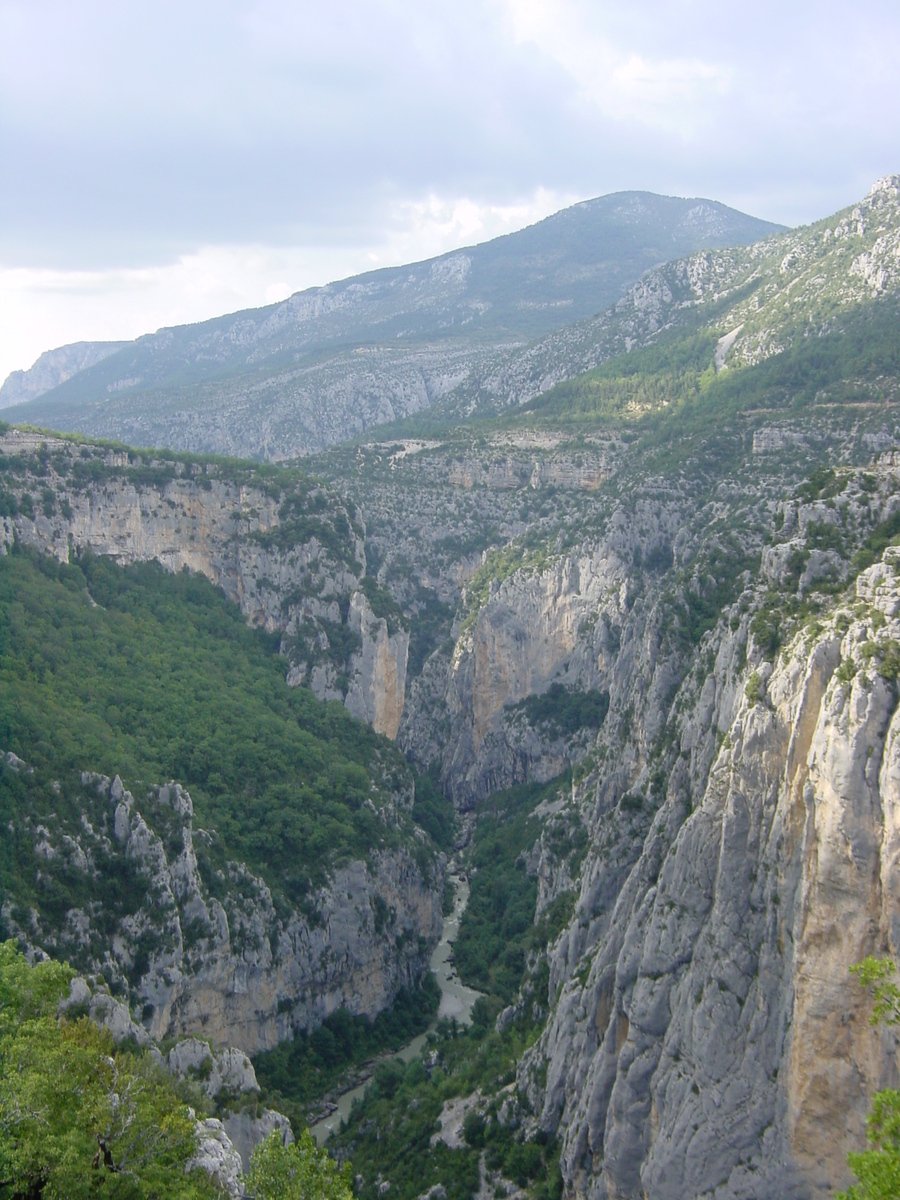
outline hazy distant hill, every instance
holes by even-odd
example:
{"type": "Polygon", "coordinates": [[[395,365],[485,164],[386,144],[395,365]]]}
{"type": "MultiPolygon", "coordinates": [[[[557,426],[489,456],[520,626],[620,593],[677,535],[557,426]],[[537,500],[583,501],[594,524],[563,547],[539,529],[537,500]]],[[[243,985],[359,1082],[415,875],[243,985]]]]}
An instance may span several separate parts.
{"type": "Polygon", "coordinates": [[[308,453],[371,426],[424,410],[462,384],[497,353],[604,310],[649,269],[699,249],[752,243],[779,228],[711,201],[662,197],[647,193],[618,193],[571,207],[523,231],[419,264],[382,270],[296,294],[283,303],[146,335],[63,381],[15,416],[58,428],[122,438],[133,443],[215,451],[276,459],[308,453]]]}
{"type": "Polygon", "coordinates": [[[63,383],[76,374],[93,366],[129,343],[123,342],[78,342],[42,353],[30,369],[12,371],[0,388],[0,407],[12,406],[36,398],[63,383]]]}

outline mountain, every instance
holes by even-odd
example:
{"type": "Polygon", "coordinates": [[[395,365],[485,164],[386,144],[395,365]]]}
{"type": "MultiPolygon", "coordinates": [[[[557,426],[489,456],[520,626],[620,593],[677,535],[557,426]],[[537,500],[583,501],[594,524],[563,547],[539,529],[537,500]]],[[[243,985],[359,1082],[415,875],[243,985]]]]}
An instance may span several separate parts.
{"type": "Polygon", "coordinates": [[[519,344],[607,308],[649,268],[697,249],[757,241],[778,228],[707,200],[686,200],[641,193],[621,193],[576,205],[520,232],[418,264],[378,271],[296,294],[284,303],[146,335],[52,388],[15,418],[136,443],[281,460],[322,448],[372,426],[425,410],[495,359],[498,348],[519,344]]]}
{"type": "Polygon", "coordinates": [[[88,369],[114,354],[126,344],[122,342],[79,342],[44,352],[28,371],[12,371],[0,388],[0,409],[26,402],[50,391],[80,372],[88,369]]]}
{"type": "Polygon", "coordinates": [[[484,414],[527,403],[560,382],[571,379],[635,347],[661,343],[673,333],[703,328],[717,331],[720,338],[715,366],[746,365],[761,361],[802,339],[821,335],[847,310],[897,291],[900,281],[900,175],[877,180],[865,199],[813,225],[768,237],[750,246],[698,252],[649,272],[606,311],[590,319],[568,325],[524,347],[513,347],[481,365],[438,404],[444,421],[475,411],[484,414]]]}

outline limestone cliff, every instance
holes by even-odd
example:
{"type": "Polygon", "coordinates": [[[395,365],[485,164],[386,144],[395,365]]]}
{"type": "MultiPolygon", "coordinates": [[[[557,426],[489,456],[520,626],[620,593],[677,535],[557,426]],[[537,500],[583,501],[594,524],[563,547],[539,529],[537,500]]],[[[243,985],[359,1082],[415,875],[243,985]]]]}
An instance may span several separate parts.
{"type": "Polygon", "coordinates": [[[186,569],[204,574],[238,604],[250,623],[281,634],[290,684],[308,683],[321,699],[344,699],[352,712],[392,738],[396,736],[405,693],[407,634],[389,635],[386,620],[374,616],[359,588],[366,571],[365,531],[357,512],[333,493],[300,477],[257,475],[249,465],[229,470],[229,465],[141,455],[13,430],[0,436],[0,457],[18,467],[3,473],[18,512],[0,519],[0,552],[16,538],[66,561],[71,553],[86,549],[115,558],[120,564],[155,560],[172,572],[186,569]]]}
{"type": "MultiPolygon", "coordinates": [[[[195,843],[211,842],[207,832],[194,828],[191,796],[177,784],[150,788],[139,805],[118,779],[85,774],[77,824],[57,818],[33,829],[38,859],[90,880],[99,857],[111,858],[140,891],[139,902],[117,920],[105,895],[96,892],[85,908],[68,908],[61,928],[7,899],[0,914],[7,930],[33,949],[62,957],[84,972],[102,973],[110,984],[128,994],[148,1034],[156,1039],[195,1035],[254,1054],[299,1031],[312,1029],[337,1008],[372,1017],[389,1004],[402,986],[414,986],[427,966],[428,954],[441,929],[442,863],[438,860],[435,877],[427,880],[408,849],[372,853],[369,862],[353,861],[330,871],[327,882],[310,895],[304,910],[277,908],[267,885],[240,863],[227,862],[206,879],[199,868],[195,843]]],[[[383,808],[379,819],[390,824],[394,815],[383,808]]]]}
{"type": "MultiPolygon", "coordinates": [[[[544,1128],[562,1136],[564,1176],[574,1193],[591,1197],[824,1196],[847,1181],[846,1152],[859,1146],[872,1093],[899,1080],[896,1036],[870,1026],[865,995],[849,978],[848,966],[871,952],[898,955],[897,800],[898,708],[893,651],[900,633],[900,558],[892,556],[859,577],[855,606],[840,609],[821,629],[797,637],[776,665],[762,665],[747,695],[722,687],[730,648],[722,642],[714,671],[685,726],[682,754],[634,864],[612,889],[607,876],[616,869],[595,841],[582,873],[573,923],[553,951],[553,985],[562,991],[539,1046],[527,1056],[519,1073],[544,1128]],[[697,746],[718,728],[725,734],[705,782],[692,801],[697,746]]],[[[580,791],[587,820],[598,830],[609,815],[608,798],[589,780],[580,791]]]]}
{"type": "Polygon", "coordinates": [[[349,712],[371,724],[376,731],[396,740],[404,705],[405,691],[404,687],[410,634],[401,628],[391,636],[385,619],[376,617],[364,593],[356,590],[351,597],[348,626],[360,636],[361,650],[351,659],[354,669],[345,704],[349,712]]]}
{"type": "Polygon", "coordinates": [[[656,595],[637,597],[633,561],[636,551],[671,557],[679,519],[678,506],[640,505],[632,520],[618,507],[612,515],[606,537],[539,567],[525,567],[491,583],[488,596],[472,615],[470,628],[461,630],[450,658],[437,657],[412,687],[399,741],[412,755],[425,761],[440,757],[444,784],[459,805],[470,806],[499,788],[527,780],[545,781],[582,758],[593,740],[588,734],[562,737],[553,728],[529,722],[520,705],[529,697],[546,692],[554,682],[567,688],[610,693],[613,712],[650,699],[648,737],[654,737],[665,714],[659,698],[669,691],[680,665],[665,658],[655,674],[663,614],[656,595]]]}
{"type": "Polygon", "coordinates": [[[534,813],[544,827],[525,864],[538,881],[538,917],[566,890],[574,893],[574,916],[548,952],[549,987],[536,997],[537,966],[499,1026],[538,1005],[550,1013],[544,1032],[519,1066],[518,1087],[529,1099],[517,1114],[527,1133],[559,1137],[566,1195],[591,1198],[825,1197],[848,1182],[847,1151],[860,1148],[873,1091],[899,1080],[896,1037],[869,1025],[866,998],[847,970],[868,953],[897,955],[898,662],[900,658],[900,553],[863,571],[853,556],[875,530],[897,530],[898,478],[894,455],[872,430],[860,430],[855,444],[842,432],[770,423],[750,436],[734,478],[714,472],[709,492],[647,473],[597,501],[596,534],[541,558],[514,541],[501,552],[488,551],[463,585],[452,645],[436,651],[410,689],[399,741],[416,759],[439,764],[445,786],[460,806],[477,810],[496,789],[572,769],[571,785],[534,813]],[[789,473],[800,439],[832,437],[843,461],[827,491],[789,473]],[[558,711],[578,696],[607,696],[602,725],[562,730],[546,719],[552,687],[558,711]],[[558,853],[568,833],[579,833],[585,854],[558,853]]]}

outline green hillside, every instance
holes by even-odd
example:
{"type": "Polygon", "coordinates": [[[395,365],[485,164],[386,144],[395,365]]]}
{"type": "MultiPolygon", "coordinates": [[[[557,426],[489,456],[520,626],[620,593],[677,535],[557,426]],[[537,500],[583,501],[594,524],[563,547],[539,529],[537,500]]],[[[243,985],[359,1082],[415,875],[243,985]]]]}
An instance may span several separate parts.
{"type": "MultiPolygon", "coordinates": [[[[276,640],[246,626],[239,610],[200,575],[170,575],[154,563],[122,569],[109,559],[87,555],[70,565],[22,549],[0,559],[0,747],[23,758],[36,773],[0,771],[0,817],[6,830],[72,805],[82,769],[121,775],[128,787],[175,778],[190,789],[198,823],[215,833],[211,856],[243,860],[269,882],[275,892],[296,903],[333,863],[406,839],[412,820],[400,811],[396,829],[385,824],[365,800],[386,803],[395,787],[412,785],[408,769],[392,744],[349,716],[339,703],[321,704],[307,688],[288,688],[276,640]]],[[[0,850],[0,889],[18,894],[34,877],[34,837],[4,836],[0,850]]]]}

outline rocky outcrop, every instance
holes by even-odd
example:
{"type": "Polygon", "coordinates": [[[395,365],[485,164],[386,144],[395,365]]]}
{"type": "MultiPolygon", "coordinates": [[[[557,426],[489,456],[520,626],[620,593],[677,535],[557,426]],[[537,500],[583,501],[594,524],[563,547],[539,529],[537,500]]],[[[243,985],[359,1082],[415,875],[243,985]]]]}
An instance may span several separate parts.
{"type": "Polygon", "coordinates": [[[18,476],[6,476],[19,511],[0,525],[0,553],[16,539],[66,561],[71,553],[89,549],[124,564],[155,560],[172,573],[185,569],[205,575],[240,607],[249,623],[282,634],[290,684],[308,683],[321,699],[344,699],[352,712],[392,738],[396,736],[404,701],[408,636],[402,630],[390,636],[385,618],[376,618],[359,588],[366,571],[365,531],[354,512],[332,492],[287,480],[275,487],[245,468],[232,477],[218,464],[148,459],[126,452],[76,446],[70,442],[12,430],[0,436],[0,454],[20,461],[27,468],[18,476]],[[346,656],[340,631],[348,624],[355,651],[346,656]],[[39,490],[45,501],[36,511],[30,495],[39,490]]]}
{"type": "MultiPolygon", "coordinates": [[[[267,885],[241,864],[228,862],[216,875],[214,896],[199,869],[194,843],[209,836],[194,828],[191,796],[177,784],[150,789],[140,807],[118,778],[84,775],[83,787],[101,803],[94,817],[70,828],[38,826],[33,833],[43,858],[64,860],[68,868],[90,878],[97,856],[112,855],[143,890],[139,905],[109,928],[111,915],[101,894],[85,909],[70,909],[60,930],[45,926],[34,911],[24,926],[15,919],[13,902],[5,903],[1,914],[8,931],[36,951],[63,957],[85,972],[102,972],[118,989],[127,989],[143,1024],[133,1030],[127,1006],[107,995],[75,998],[115,1032],[135,1033],[139,1041],[196,1035],[204,1039],[176,1047],[169,1067],[179,1074],[208,1065],[209,1078],[220,1090],[241,1092],[256,1085],[245,1055],[269,1048],[295,1032],[312,1029],[339,1007],[358,1015],[374,1016],[389,1004],[402,986],[413,986],[427,968],[428,955],[441,930],[442,862],[433,879],[426,880],[409,849],[373,851],[367,862],[353,861],[332,871],[326,883],[310,894],[305,911],[277,909],[267,885]],[[203,1047],[206,1043],[237,1048],[216,1056],[203,1047]]],[[[389,824],[394,817],[385,808],[378,818],[389,824]]]]}
{"type": "MultiPolygon", "coordinates": [[[[725,645],[684,726],[681,757],[670,774],[667,793],[631,863],[611,872],[610,841],[594,837],[581,875],[574,921],[553,951],[551,989],[562,990],[540,1044],[524,1061],[519,1074],[542,1127],[562,1137],[564,1178],[570,1191],[588,1197],[823,1197],[847,1182],[846,1152],[859,1146],[872,1093],[899,1080],[895,1034],[869,1025],[866,996],[848,975],[848,966],[870,953],[898,954],[897,799],[900,779],[896,671],[891,659],[900,631],[900,558],[892,557],[860,576],[854,611],[841,610],[811,636],[799,635],[777,664],[759,662],[751,694],[722,686],[725,645]],[[696,753],[710,737],[721,744],[706,775],[696,753]]],[[[582,805],[605,808],[596,781],[581,789],[582,805]]]]}
{"type": "Polygon", "coordinates": [[[225,1048],[214,1052],[208,1042],[195,1038],[187,1038],[177,1043],[170,1051],[166,1060],[167,1068],[172,1075],[180,1079],[195,1078],[201,1081],[203,1090],[210,1099],[215,1100],[223,1093],[239,1096],[260,1091],[253,1066],[246,1054],[232,1047],[225,1048]]]}
{"type": "Polygon", "coordinates": [[[564,738],[552,728],[530,722],[520,704],[557,683],[570,690],[609,692],[612,716],[639,701],[647,706],[647,737],[654,737],[665,720],[666,703],[679,667],[668,660],[657,662],[662,614],[656,596],[636,597],[633,562],[636,551],[651,560],[654,553],[671,563],[678,526],[677,507],[641,506],[631,520],[621,510],[614,512],[606,538],[539,568],[524,568],[490,584],[490,594],[458,636],[451,658],[438,656],[414,683],[400,733],[400,744],[416,759],[441,762],[443,783],[458,805],[469,807],[496,790],[529,780],[544,782],[584,756],[596,733],[569,730],[564,738]]]}
{"type": "Polygon", "coordinates": [[[285,1145],[292,1144],[294,1137],[289,1120],[280,1112],[258,1107],[259,1086],[252,1063],[244,1053],[232,1047],[213,1050],[208,1042],[193,1037],[179,1041],[164,1055],[142,1026],[134,1022],[128,1005],[110,995],[105,983],[90,985],[84,977],[76,976],[71,981],[69,994],[59,1005],[59,1017],[72,1019],[85,1015],[110,1033],[116,1044],[132,1041],[179,1081],[194,1084],[220,1115],[197,1119],[195,1113],[196,1150],[188,1164],[187,1170],[203,1170],[216,1179],[225,1194],[238,1200],[248,1194],[244,1174],[250,1170],[252,1152],[258,1144],[277,1130],[285,1145]]]}
{"type": "Polygon", "coordinates": [[[293,1144],[294,1138],[289,1120],[282,1114],[270,1109],[263,1109],[257,1116],[247,1111],[229,1112],[224,1118],[222,1124],[230,1142],[239,1155],[245,1173],[249,1171],[252,1153],[256,1146],[277,1131],[284,1145],[293,1144]]]}
{"type": "Polygon", "coordinates": [[[404,706],[409,633],[401,628],[390,635],[386,620],[375,616],[364,593],[357,591],[351,596],[348,622],[349,628],[359,636],[362,649],[351,659],[352,678],[344,703],[351,715],[358,717],[393,740],[397,737],[404,706]]]}
{"type": "Polygon", "coordinates": [[[289,1120],[281,1113],[268,1109],[258,1110],[258,1105],[245,1106],[246,1100],[257,1101],[260,1091],[253,1066],[246,1054],[232,1047],[213,1051],[208,1043],[196,1038],[190,1038],[179,1042],[171,1049],[166,1059],[166,1065],[172,1076],[197,1082],[207,1097],[223,1111],[221,1126],[228,1140],[239,1155],[244,1173],[250,1170],[252,1152],[256,1146],[277,1130],[284,1145],[292,1144],[294,1137],[289,1120]]]}
{"type": "Polygon", "coordinates": [[[247,1195],[241,1156],[232,1143],[220,1118],[205,1118],[197,1121],[197,1150],[187,1165],[187,1170],[203,1170],[217,1181],[225,1194],[235,1200],[240,1200],[247,1195]]]}

